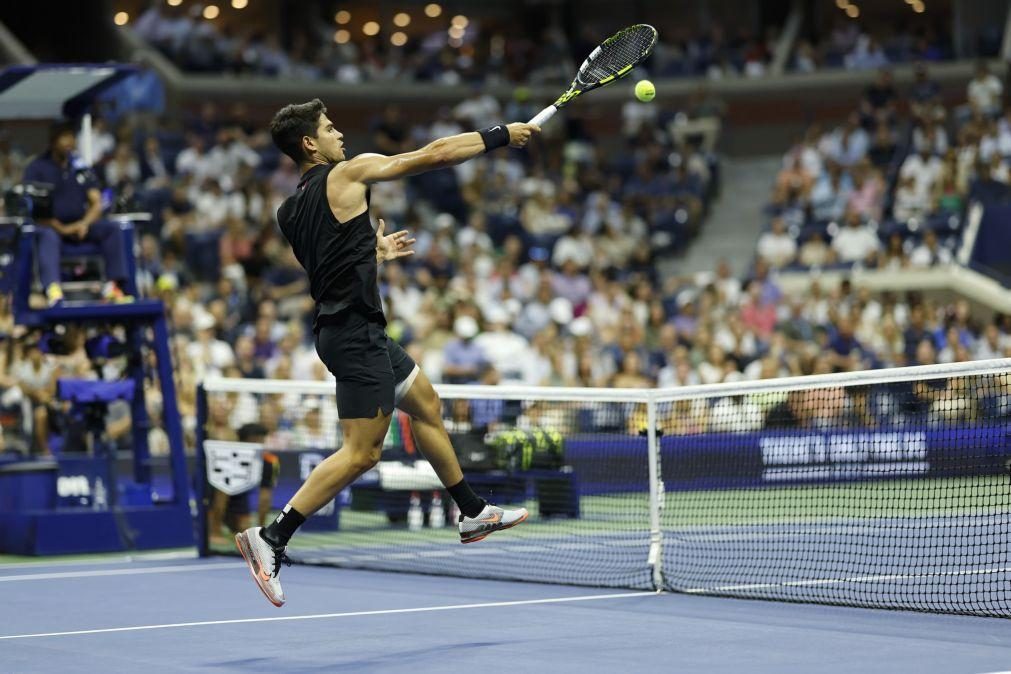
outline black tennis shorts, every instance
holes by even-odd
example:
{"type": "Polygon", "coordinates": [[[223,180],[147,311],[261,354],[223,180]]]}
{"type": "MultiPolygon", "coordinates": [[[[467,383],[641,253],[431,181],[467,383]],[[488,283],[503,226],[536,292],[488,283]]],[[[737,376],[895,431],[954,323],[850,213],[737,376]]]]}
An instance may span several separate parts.
{"type": "Polygon", "coordinates": [[[375,418],[380,410],[388,416],[413,383],[420,369],[400,345],[388,337],[383,326],[353,311],[347,311],[330,319],[320,329],[316,336],[316,347],[318,355],[337,380],[336,390],[338,414],[341,419],[375,418]]]}

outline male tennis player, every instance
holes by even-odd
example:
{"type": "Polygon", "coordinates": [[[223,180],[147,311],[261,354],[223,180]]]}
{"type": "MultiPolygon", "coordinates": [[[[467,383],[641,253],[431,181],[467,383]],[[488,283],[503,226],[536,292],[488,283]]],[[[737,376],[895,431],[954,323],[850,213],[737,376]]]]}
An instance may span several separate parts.
{"type": "Polygon", "coordinates": [[[453,166],[500,147],[524,147],[539,127],[527,123],[499,124],[481,130],[438,139],[418,150],[393,156],[363,154],[346,161],[342,133],[335,129],[320,99],[281,108],[270,125],[274,143],[299,165],[302,177],[295,194],[284,202],[278,212],[279,225],[309,277],[311,294],[316,303],[314,327],[317,353],[337,380],[337,405],[345,439],[341,448],[317,466],[271,525],[251,528],[236,535],[236,542],[260,588],[272,603],[281,607],[285,599],[278,577],[288,540],[306,519],[378,462],[394,406],[411,415],[414,435],[420,448],[460,509],[459,530],[462,543],[471,543],[526,520],[526,509],[505,510],[479,499],[465,480],[443,423],[441,402],[427,377],[396,342],[388,337],[377,281],[377,263],[411,254],[411,241],[403,231],[384,237],[384,222],[374,231],[369,218],[369,186],[375,182],[396,180],[422,172],[453,166]]]}

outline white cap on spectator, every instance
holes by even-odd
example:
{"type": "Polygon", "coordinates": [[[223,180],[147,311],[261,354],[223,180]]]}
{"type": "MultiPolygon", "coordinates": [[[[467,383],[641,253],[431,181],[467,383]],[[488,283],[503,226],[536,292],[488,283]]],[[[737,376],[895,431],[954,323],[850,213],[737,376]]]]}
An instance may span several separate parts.
{"type": "Polygon", "coordinates": [[[478,333],[479,329],[477,322],[471,316],[459,316],[454,323],[454,331],[457,336],[464,339],[469,339],[474,337],[478,333]]]}
{"type": "Polygon", "coordinates": [[[572,335],[578,337],[582,337],[590,335],[593,331],[593,325],[591,320],[586,316],[582,316],[573,320],[569,327],[569,330],[572,335]]]}
{"type": "Polygon", "coordinates": [[[495,323],[509,325],[511,321],[510,315],[506,308],[498,304],[490,304],[485,308],[484,315],[485,321],[488,323],[495,323]]]}
{"type": "Polygon", "coordinates": [[[554,322],[565,325],[569,324],[573,318],[573,308],[571,303],[567,298],[559,297],[552,300],[549,305],[549,314],[554,322]]]}
{"type": "Polygon", "coordinates": [[[468,228],[460,231],[457,236],[457,243],[462,248],[466,248],[474,244],[477,238],[477,232],[468,228]]]}
{"type": "Polygon", "coordinates": [[[453,227],[455,223],[455,220],[451,214],[447,213],[439,213],[434,219],[434,225],[437,230],[448,229],[453,227]]]}
{"type": "Polygon", "coordinates": [[[510,298],[505,301],[504,306],[509,313],[512,319],[515,319],[523,310],[523,304],[516,298],[510,298]]]}
{"type": "Polygon", "coordinates": [[[193,319],[193,326],[196,331],[201,331],[214,328],[216,324],[214,317],[209,312],[203,311],[195,312],[195,315],[193,319]]]}
{"type": "Polygon", "coordinates": [[[677,293],[676,300],[678,307],[683,307],[689,303],[694,302],[697,294],[695,289],[687,289],[677,293]]]}
{"type": "Polygon", "coordinates": [[[699,287],[704,287],[716,281],[715,274],[709,271],[702,271],[695,274],[694,279],[694,284],[699,287]]]}

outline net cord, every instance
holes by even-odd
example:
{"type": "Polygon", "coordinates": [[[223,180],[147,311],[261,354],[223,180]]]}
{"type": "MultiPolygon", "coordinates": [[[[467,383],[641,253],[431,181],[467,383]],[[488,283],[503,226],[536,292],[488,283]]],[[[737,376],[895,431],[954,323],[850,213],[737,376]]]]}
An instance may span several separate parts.
{"type": "MultiPolygon", "coordinates": [[[[662,389],[596,388],[530,386],[520,385],[434,385],[442,398],[479,400],[483,399],[512,400],[534,399],[544,401],[597,401],[639,403],[659,402],[825,388],[853,385],[872,385],[944,378],[954,376],[973,376],[1011,372],[1011,358],[827,374],[688,386],[662,389]]],[[[206,377],[201,384],[208,393],[228,393],[334,395],[333,382],[318,381],[276,380],[206,377]]]]}

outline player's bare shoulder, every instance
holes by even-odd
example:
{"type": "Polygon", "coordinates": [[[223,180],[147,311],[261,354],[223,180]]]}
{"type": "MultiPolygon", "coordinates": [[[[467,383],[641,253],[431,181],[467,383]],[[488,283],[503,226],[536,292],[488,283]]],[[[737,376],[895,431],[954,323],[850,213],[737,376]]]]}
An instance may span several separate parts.
{"type": "Polygon", "coordinates": [[[327,198],[332,211],[339,222],[346,222],[361,213],[366,207],[366,196],[367,185],[357,177],[354,165],[348,171],[349,165],[358,160],[357,158],[338,163],[327,175],[327,198]]]}

